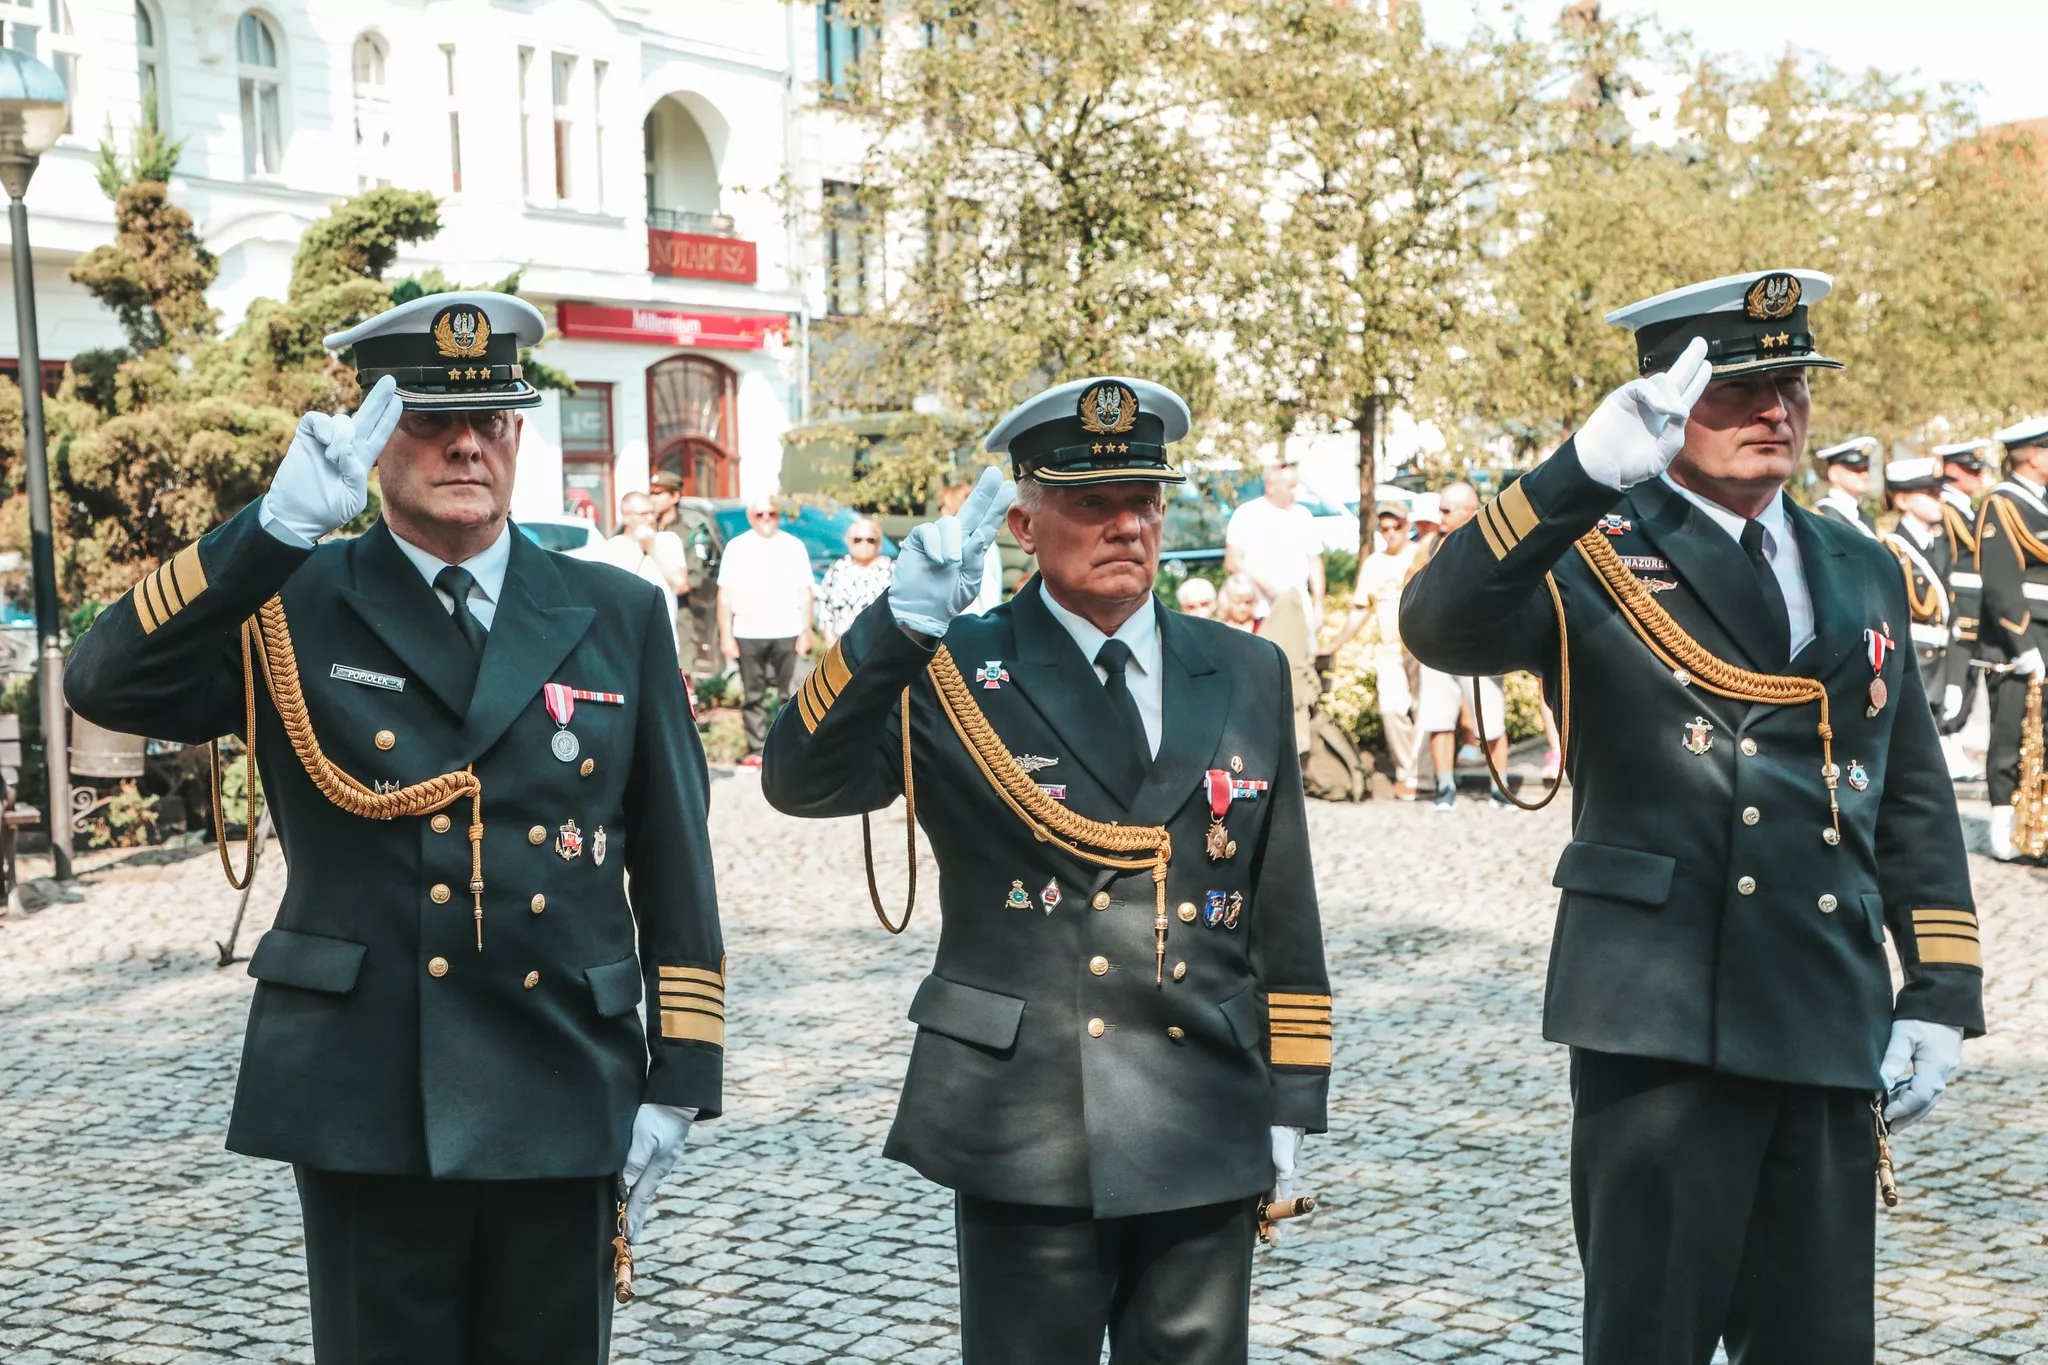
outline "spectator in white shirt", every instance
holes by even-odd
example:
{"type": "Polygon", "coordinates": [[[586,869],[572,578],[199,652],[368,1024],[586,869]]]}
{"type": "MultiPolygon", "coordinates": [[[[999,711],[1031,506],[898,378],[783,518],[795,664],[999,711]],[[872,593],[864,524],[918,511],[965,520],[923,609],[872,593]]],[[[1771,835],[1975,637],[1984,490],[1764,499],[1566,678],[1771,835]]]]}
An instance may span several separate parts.
{"type": "Polygon", "coordinates": [[[1246,574],[1256,585],[1260,595],[1259,615],[1263,618],[1282,594],[1303,593],[1312,630],[1321,620],[1324,608],[1325,584],[1320,538],[1311,511],[1296,501],[1298,469],[1295,459],[1283,453],[1265,472],[1263,494],[1238,506],[1231,514],[1225,536],[1225,572],[1246,574]]]}
{"type": "Polygon", "coordinates": [[[1420,664],[1404,651],[1399,634],[1399,607],[1402,590],[1417,565],[1418,548],[1409,538],[1408,511],[1399,501],[1382,503],[1376,515],[1380,547],[1359,564],[1352,611],[1327,652],[1334,654],[1362,630],[1372,629],[1369,639],[1385,742],[1394,768],[1398,799],[1414,800],[1419,754],[1415,715],[1420,664]]]}
{"type": "Polygon", "coordinates": [[[737,663],[743,687],[742,715],[749,749],[740,765],[758,768],[769,723],[764,694],[773,685],[780,699],[788,699],[797,658],[811,651],[814,607],[813,582],[808,555],[800,539],[780,529],[778,508],[772,498],[761,498],[748,505],[749,531],[733,538],[724,548],[718,575],[718,617],[723,657],[737,663]]]}
{"type": "Polygon", "coordinates": [[[662,591],[673,627],[679,598],[690,592],[686,550],[675,532],[656,530],[656,509],[653,501],[646,493],[632,492],[621,498],[619,506],[621,523],[619,533],[582,552],[582,557],[611,565],[642,578],[662,591]]]}

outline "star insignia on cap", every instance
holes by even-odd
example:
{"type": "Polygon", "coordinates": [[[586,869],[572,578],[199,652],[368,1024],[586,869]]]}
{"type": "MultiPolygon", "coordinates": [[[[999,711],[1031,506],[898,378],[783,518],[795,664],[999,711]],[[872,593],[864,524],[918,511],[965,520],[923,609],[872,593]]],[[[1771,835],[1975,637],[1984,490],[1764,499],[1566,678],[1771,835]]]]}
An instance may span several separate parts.
{"type": "Polygon", "coordinates": [[[458,368],[450,368],[448,372],[448,378],[452,381],[460,379],[462,371],[458,368]]]}

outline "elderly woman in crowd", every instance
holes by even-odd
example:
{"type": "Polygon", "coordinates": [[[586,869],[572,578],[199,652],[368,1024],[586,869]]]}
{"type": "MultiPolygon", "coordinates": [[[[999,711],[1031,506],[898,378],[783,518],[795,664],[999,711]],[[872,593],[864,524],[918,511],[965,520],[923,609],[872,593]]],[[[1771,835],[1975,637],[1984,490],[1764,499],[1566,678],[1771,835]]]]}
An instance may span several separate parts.
{"type": "Polygon", "coordinates": [[[1176,600],[1180,613],[1210,618],[1214,615],[1217,597],[1215,586],[1205,578],[1191,577],[1181,583],[1176,592],[1176,600]]]}
{"type": "Polygon", "coordinates": [[[886,592],[892,582],[894,561],[881,555],[882,533],[876,521],[864,518],[855,522],[847,531],[848,554],[829,565],[820,587],[821,622],[828,645],[846,631],[861,611],[886,592]]]}
{"type": "Polygon", "coordinates": [[[1219,592],[1213,619],[1237,629],[1257,634],[1259,627],[1257,614],[1260,598],[1256,582],[1247,574],[1240,572],[1226,578],[1219,592]]]}

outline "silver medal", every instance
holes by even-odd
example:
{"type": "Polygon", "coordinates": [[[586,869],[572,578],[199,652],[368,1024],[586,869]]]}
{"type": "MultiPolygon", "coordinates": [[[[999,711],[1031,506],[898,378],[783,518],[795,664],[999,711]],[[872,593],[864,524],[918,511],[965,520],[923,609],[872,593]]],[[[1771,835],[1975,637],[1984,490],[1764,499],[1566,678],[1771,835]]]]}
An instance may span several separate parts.
{"type": "Polygon", "coordinates": [[[574,761],[580,755],[580,743],[574,734],[566,728],[560,728],[551,739],[550,746],[555,757],[565,763],[574,761]]]}

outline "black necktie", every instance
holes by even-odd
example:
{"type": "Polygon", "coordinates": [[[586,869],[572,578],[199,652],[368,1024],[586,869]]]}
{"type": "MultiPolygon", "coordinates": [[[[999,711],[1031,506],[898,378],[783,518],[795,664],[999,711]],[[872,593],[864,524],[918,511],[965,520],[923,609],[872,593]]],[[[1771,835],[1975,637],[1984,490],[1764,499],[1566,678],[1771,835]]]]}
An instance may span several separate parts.
{"type": "Polygon", "coordinates": [[[1751,519],[1746,521],[1740,536],[1740,543],[1747,556],[1756,575],[1767,608],[1766,623],[1774,655],[1768,662],[1773,671],[1789,663],[1791,654],[1789,610],[1778,578],[1763,548],[1764,529],[1759,521],[1751,519]]]}
{"type": "Polygon", "coordinates": [[[453,598],[452,620],[475,656],[480,658],[485,648],[486,630],[469,609],[469,595],[476,582],[472,574],[460,567],[446,566],[434,578],[434,587],[453,598]]]}
{"type": "Polygon", "coordinates": [[[1150,747],[1138,707],[1130,691],[1126,670],[1133,657],[1130,647],[1123,641],[1113,638],[1104,642],[1094,662],[1106,672],[1105,686],[1117,727],[1125,741],[1110,756],[1119,773],[1121,790],[1118,794],[1127,803],[1135,797],[1151,761],[1150,747]]]}

